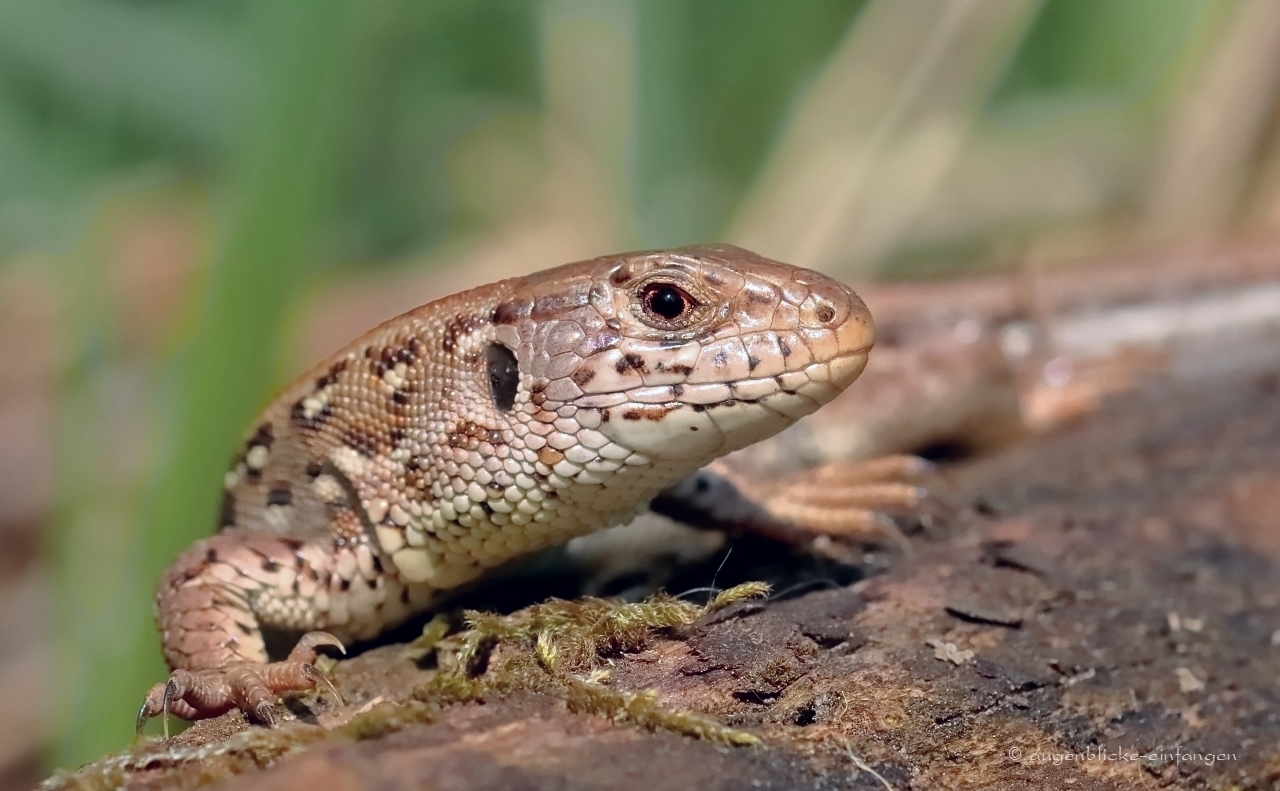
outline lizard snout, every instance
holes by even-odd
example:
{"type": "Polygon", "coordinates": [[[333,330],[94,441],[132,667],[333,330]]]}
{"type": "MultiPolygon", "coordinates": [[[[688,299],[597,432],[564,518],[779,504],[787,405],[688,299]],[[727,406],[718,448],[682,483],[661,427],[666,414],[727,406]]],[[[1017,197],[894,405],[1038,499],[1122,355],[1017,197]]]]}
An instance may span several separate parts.
{"type": "Polygon", "coordinates": [[[830,384],[837,390],[842,390],[855,380],[866,365],[869,352],[874,342],[874,323],[869,310],[862,300],[849,286],[817,273],[805,272],[803,276],[797,278],[808,290],[808,296],[798,305],[800,332],[816,361],[825,361],[830,384]]]}

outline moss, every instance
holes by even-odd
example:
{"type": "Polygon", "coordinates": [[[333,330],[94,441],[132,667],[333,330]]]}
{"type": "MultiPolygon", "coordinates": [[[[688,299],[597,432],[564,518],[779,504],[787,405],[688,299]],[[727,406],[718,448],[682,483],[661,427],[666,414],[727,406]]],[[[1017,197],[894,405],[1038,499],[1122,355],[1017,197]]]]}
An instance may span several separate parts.
{"type": "Polygon", "coordinates": [[[766,597],[771,589],[770,584],[763,582],[747,582],[722,591],[715,595],[704,608],[704,613],[712,613],[735,603],[746,600],[766,597]]]}
{"type": "Polygon", "coordinates": [[[443,712],[443,706],[438,703],[432,704],[412,700],[404,703],[386,702],[354,716],[345,724],[333,732],[335,736],[360,741],[380,738],[414,724],[427,724],[436,720],[443,712]]]}
{"type": "Polygon", "coordinates": [[[656,631],[689,624],[704,615],[745,599],[762,597],[770,591],[767,584],[753,581],[722,591],[703,608],[661,593],[643,602],[631,604],[589,597],[571,601],[552,599],[505,616],[471,610],[465,612],[464,617],[469,628],[456,661],[456,667],[470,668],[483,663],[480,654],[501,644],[532,650],[567,673],[588,669],[601,657],[642,650],[656,631]]]}
{"type": "Polygon", "coordinates": [[[424,627],[421,635],[406,646],[407,652],[418,656],[426,655],[434,651],[439,643],[445,638],[454,626],[454,620],[446,613],[437,613],[424,627]]]}
{"type": "MultiPolygon", "coordinates": [[[[632,604],[590,597],[573,601],[551,600],[505,616],[469,610],[463,614],[469,628],[451,643],[458,646],[452,656],[439,655],[440,671],[413,693],[416,701],[432,706],[501,698],[528,692],[548,694],[564,702],[571,712],[594,714],[654,730],[664,730],[733,745],[757,744],[758,737],[723,726],[694,713],[666,710],[658,704],[656,691],[627,692],[602,685],[608,674],[599,661],[624,653],[643,650],[657,632],[690,624],[702,616],[742,600],[767,595],[769,588],[765,583],[747,583],[719,593],[704,608],[663,594],[632,604]],[[502,647],[498,663],[489,668],[490,654],[502,647]]],[[[446,652],[452,640],[437,638],[434,643],[440,653],[446,652]]]]}
{"type": "Polygon", "coordinates": [[[668,710],[659,705],[656,691],[648,690],[636,693],[618,690],[572,677],[562,677],[555,679],[563,684],[562,696],[569,710],[580,713],[591,713],[607,717],[618,723],[628,723],[654,730],[668,730],[679,734],[731,745],[754,745],[760,742],[759,738],[749,733],[730,728],[694,713],[668,710]]]}
{"type": "Polygon", "coordinates": [[[324,738],[328,733],[320,727],[291,722],[285,726],[271,729],[253,728],[241,732],[222,742],[195,746],[183,745],[167,746],[145,743],[128,752],[102,759],[73,772],[56,774],[38,786],[43,791],[58,789],[81,789],[85,791],[102,791],[119,788],[136,781],[138,773],[183,772],[186,766],[198,766],[198,771],[189,785],[196,786],[210,784],[257,769],[261,769],[324,738]]]}

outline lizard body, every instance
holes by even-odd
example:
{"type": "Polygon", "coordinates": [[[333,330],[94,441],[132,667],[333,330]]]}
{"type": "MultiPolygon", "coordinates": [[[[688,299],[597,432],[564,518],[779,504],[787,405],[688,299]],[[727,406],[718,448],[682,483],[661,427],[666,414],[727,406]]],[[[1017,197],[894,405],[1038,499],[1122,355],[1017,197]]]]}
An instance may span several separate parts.
{"type": "Polygon", "coordinates": [[[369,638],[436,604],[441,595],[514,558],[629,519],[712,460],[777,433],[836,397],[864,368],[874,335],[870,314],[855,292],[834,280],[729,246],[702,247],[608,256],[486,286],[423,305],[368,332],[296,380],[258,417],[226,475],[218,532],[182,553],[159,581],[155,603],[164,654],[174,673],[150,692],[137,721],[169,711],[191,720],[237,707],[269,724],[275,695],[323,682],[313,665],[316,645],[369,638]],[[263,626],[307,633],[287,661],[269,664],[262,634],[263,626]]]}

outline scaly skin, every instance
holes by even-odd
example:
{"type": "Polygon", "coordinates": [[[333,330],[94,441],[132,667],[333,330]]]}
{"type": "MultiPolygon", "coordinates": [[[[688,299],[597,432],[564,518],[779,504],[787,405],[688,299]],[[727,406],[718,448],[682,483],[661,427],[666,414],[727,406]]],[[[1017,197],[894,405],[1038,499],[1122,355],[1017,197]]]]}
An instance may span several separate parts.
{"type": "Polygon", "coordinates": [[[369,638],[436,604],[442,594],[513,558],[631,519],[656,497],[714,459],[777,433],[834,398],[863,371],[873,339],[872,317],[853,290],[820,274],[788,266],[727,245],[603,257],[489,285],[428,304],[379,326],[297,379],[258,418],[226,476],[219,532],[181,554],[159,582],[154,607],[172,677],[151,690],[137,721],[170,712],[191,720],[237,708],[268,724],[277,693],[313,687],[323,679],[312,665],[316,645],[369,638]],[[261,630],[265,626],[307,633],[286,662],[268,663],[261,630]]]}

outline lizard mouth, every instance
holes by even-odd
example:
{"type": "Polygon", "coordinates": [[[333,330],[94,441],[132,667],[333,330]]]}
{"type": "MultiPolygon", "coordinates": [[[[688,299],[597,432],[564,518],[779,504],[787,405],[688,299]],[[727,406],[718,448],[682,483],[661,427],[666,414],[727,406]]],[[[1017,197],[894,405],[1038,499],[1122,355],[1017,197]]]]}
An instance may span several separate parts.
{"type": "Polygon", "coordinates": [[[657,459],[699,461],[745,447],[779,432],[834,399],[860,374],[868,359],[869,346],[776,375],[728,382],[688,383],[639,388],[618,395],[627,400],[601,410],[602,422],[599,430],[615,442],[657,459]]]}

